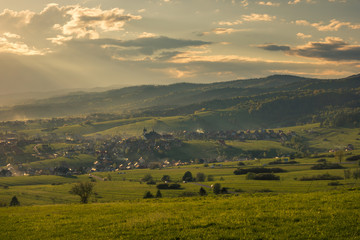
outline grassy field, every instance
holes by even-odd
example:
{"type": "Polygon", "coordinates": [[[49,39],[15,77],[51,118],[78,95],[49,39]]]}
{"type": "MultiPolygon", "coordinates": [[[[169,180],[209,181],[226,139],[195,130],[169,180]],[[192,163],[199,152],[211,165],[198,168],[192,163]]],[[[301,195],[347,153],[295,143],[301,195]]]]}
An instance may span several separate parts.
{"type": "MultiPolygon", "coordinates": [[[[275,174],[281,177],[279,181],[273,181],[247,180],[245,175],[234,175],[234,170],[238,169],[237,162],[229,162],[210,164],[206,167],[203,165],[192,165],[152,170],[148,169],[143,169],[129,170],[120,172],[102,173],[92,173],[97,177],[95,185],[95,193],[89,201],[98,203],[113,202],[127,200],[136,200],[141,199],[146,191],[150,191],[155,195],[157,190],[156,185],[149,185],[140,181],[145,175],[150,174],[157,183],[161,183],[160,179],[165,175],[169,175],[172,181],[181,183],[181,190],[163,190],[161,191],[164,198],[171,198],[178,197],[185,193],[189,192],[196,194],[199,192],[200,186],[193,183],[182,183],[182,177],[186,171],[190,171],[195,178],[198,173],[203,173],[207,176],[212,176],[213,180],[198,183],[209,186],[215,183],[220,183],[222,187],[226,187],[229,191],[251,193],[270,191],[276,193],[292,193],[323,192],[335,190],[346,189],[360,186],[360,181],[353,179],[339,180],[337,186],[328,186],[331,180],[311,181],[299,181],[300,178],[329,173],[330,174],[336,176],[344,177],[344,169],[312,170],[311,167],[315,164],[317,159],[296,159],[300,163],[293,165],[272,165],[268,167],[278,167],[282,168],[287,172],[275,174]],[[110,175],[111,181],[102,181],[101,179],[108,178],[110,175]]],[[[82,175],[72,177],[50,176],[29,176],[0,178],[0,202],[4,204],[8,204],[13,196],[17,196],[23,206],[59,203],[75,203],[79,202],[78,197],[68,193],[75,182],[90,181],[89,175],[82,175]]],[[[261,160],[255,160],[243,161],[247,164],[243,168],[266,165],[271,159],[263,159],[261,160]]],[[[357,162],[342,164],[347,169],[354,171],[360,167],[357,162]]],[[[211,196],[213,194],[210,188],[205,188],[211,196]]],[[[328,158],[328,161],[337,161],[333,158],[328,158]]]]}
{"type": "Polygon", "coordinates": [[[242,194],[235,196],[213,196],[189,198],[172,198],[131,201],[126,201],[115,203],[81,205],[77,204],[63,205],[51,205],[24,207],[0,208],[0,239],[131,239],[360,239],[360,213],[359,190],[343,191],[321,192],[301,194],[274,194],[270,193],[242,194]]]}

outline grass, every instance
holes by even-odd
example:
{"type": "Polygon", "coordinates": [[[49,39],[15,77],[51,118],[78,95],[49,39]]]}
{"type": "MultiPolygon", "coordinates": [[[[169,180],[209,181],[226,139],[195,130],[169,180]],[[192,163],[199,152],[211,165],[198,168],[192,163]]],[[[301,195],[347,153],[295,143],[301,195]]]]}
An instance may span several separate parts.
{"type": "MultiPolygon", "coordinates": [[[[300,178],[324,174],[328,173],[332,175],[344,177],[344,169],[311,170],[317,159],[295,159],[301,163],[293,165],[271,165],[271,167],[278,167],[283,168],[287,172],[275,174],[280,176],[280,181],[272,181],[246,180],[246,175],[233,175],[234,170],[238,168],[237,162],[229,162],[210,164],[208,168],[201,164],[152,170],[148,169],[140,169],[123,171],[119,173],[114,172],[108,173],[105,172],[92,174],[102,178],[107,178],[110,174],[112,181],[101,181],[97,179],[95,190],[97,194],[92,197],[91,202],[109,202],[141,199],[146,191],[151,191],[154,195],[157,190],[156,185],[148,185],[144,183],[140,183],[142,178],[147,174],[151,174],[158,184],[163,175],[170,175],[172,182],[180,182],[182,186],[182,190],[163,190],[161,191],[164,198],[174,198],[179,196],[184,192],[188,192],[199,193],[200,186],[189,183],[182,183],[182,177],[186,171],[190,171],[194,177],[200,172],[207,176],[212,175],[215,179],[212,181],[207,181],[200,183],[209,186],[217,182],[231,191],[240,189],[248,193],[253,193],[268,189],[275,193],[292,193],[323,192],[360,186],[360,182],[354,179],[340,180],[341,185],[337,186],[328,186],[330,180],[318,181],[299,181],[300,178]]],[[[75,203],[79,201],[77,197],[69,194],[69,191],[74,183],[81,181],[89,181],[89,175],[82,175],[71,178],[55,176],[32,176],[0,178],[0,202],[9,203],[11,198],[16,195],[23,205],[39,205],[57,203],[75,203]]],[[[258,161],[245,161],[247,165],[242,167],[246,168],[256,166],[261,166],[271,159],[258,161]]],[[[349,164],[342,164],[347,168],[353,170],[358,168],[358,163],[354,162],[349,164]]],[[[211,192],[209,188],[205,190],[211,192]]]]}
{"type": "Polygon", "coordinates": [[[53,159],[48,159],[39,161],[35,161],[27,164],[22,164],[26,167],[28,167],[36,169],[47,169],[55,167],[63,166],[67,166],[71,168],[88,167],[92,166],[94,161],[96,161],[96,157],[89,155],[84,154],[80,154],[80,155],[69,158],[65,157],[61,157],[53,159]]]}
{"type": "Polygon", "coordinates": [[[4,208],[0,208],[0,239],[131,239],[360,239],[360,227],[358,223],[360,216],[359,190],[353,191],[334,191],[325,193],[289,194],[275,194],[271,193],[251,194],[241,194],[237,196],[216,196],[170,199],[170,198],[133,201],[126,201],[114,203],[81,205],[77,204],[4,208]]]}

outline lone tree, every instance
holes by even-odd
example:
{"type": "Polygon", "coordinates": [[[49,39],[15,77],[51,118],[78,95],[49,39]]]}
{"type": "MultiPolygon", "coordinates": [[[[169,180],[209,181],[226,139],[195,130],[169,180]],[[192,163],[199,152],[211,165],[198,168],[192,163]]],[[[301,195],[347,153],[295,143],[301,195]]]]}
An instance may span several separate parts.
{"type": "Polygon", "coordinates": [[[152,193],[150,191],[146,191],[143,198],[145,199],[148,198],[153,198],[154,197],[152,193]]]}
{"type": "Polygon", "coordinates": [[[75,184],[70,191],[70,193],[76,195],[80,196],[80,202],[84,204],[88,203],[89,196],[90,197],[93,193],[94,183],[90,182],[82,182],[75,184]]]}
{"type": "Polygon", "coordinates": [[[162,198],[162,194],[161,194],[160,190],[158,190],[155,197],[158,198],[162,198]]]}
{"type": "Polygon", "coordinates": [[[170,182],[171,180],[169,175],[163,175],[163,178],[162,176],[161,181],[166,182],[170,182]]]}
{"type": "Polygon", "coordinates": [[[206,190],[202,187],[201,187],[199,191],[199,195],[202,196],[206,196],[207,194],[206,190]]]}
{"type": "Polygon", "coordinates": [[[10,206],[20,206],[20,202],[18,200],[16,196],[14,196],[10,202],[10,206]]]}
{"type": "Polygon", "coordinates": [[[182,180],[188,182],[192,182],[193,181],[193,177],[191,172],[189,171],[185,172],[185,173],[182,179],[182,180]]]}
{"type": "Polygon", "coordinates": [[[339,150],[335,152],[335,156],[339,161],[341,163],[344,157],[344,151],[343,150],[339,150]]]}

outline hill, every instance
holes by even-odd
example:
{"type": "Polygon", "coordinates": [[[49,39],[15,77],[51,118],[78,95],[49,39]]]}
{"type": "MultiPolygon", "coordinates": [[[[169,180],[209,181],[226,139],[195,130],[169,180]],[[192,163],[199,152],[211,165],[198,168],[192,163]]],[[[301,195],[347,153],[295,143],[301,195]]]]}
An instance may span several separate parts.
{"type": "Polygon", "coordinates": [[[230,106],[238,105],[242,103],[246,104],[249,99],[256,101],[273,97],[286,95],[287,96],[298,95],[302,92],[326,91],[328,92],[338,90],[348,91],[360,87],[360,75],[351,76],[346,78],[326,80],[320,79],[314,79],[285,75],[275,75],[264,78],[204,84],[178,83],[178,84],[154,86],[148,85],[122,88],[103,92],[83,93],[75,93],[58,97],[42,100],[27,104],[1,109],[0,114],[0,120],[28,119],[86,115],[94,113],[99,113],[136,114],[140,115],[144,112],[162,111],[166,110],[167,114],[178,115],[185,111],[183,109],[199,110],[209,105],[213,107],[215,103],[218,109],[223,109],[230,106]]]}

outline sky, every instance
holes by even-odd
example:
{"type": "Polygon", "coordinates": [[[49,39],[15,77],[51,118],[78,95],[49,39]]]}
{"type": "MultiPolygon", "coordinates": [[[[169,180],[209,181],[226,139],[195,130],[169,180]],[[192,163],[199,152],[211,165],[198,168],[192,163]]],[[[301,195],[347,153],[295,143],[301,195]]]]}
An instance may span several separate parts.
{"type": "Polygon", "coordinates": [[[179,82],[191,82],[204,83],[263,77],[276,74],[287,74],[307,77],[324,78],[339,78],[360,73],[360,0],[273,0],[269,1],[251,0],[77,0],[0,0],[0,94],[12,94],[31,91],[56,91],[62,89],[73,89],[148,84],[169,84],[179,82]]]}

